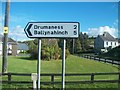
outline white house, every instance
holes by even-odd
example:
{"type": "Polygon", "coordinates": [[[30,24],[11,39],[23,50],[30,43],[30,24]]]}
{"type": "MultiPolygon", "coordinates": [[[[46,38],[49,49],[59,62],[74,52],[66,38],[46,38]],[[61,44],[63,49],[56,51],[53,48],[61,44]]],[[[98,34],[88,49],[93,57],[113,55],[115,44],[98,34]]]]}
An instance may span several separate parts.
{"type": "Polygon", "coordinates": [[[100,52],[106,52],[111,49],[116,47],[120,44],[118,44],[118,40],[116,39],[107,32],[104,32],[103,35],[97,35],[99,36],[95,39],[94,44],[95,51],[100,52]]]}
{"type": "Polygon", "coordinates": [[[3,37],[0,33],[0,55],[2,55],[2,45],[3,41],[2,43],[2,37],[3,37]]]}
{"type": "MultiPolygon", "coordinates": [[[[7,51],[8,55],[12,55],[16,56],[17,54],[17,42],[10,38],[8,38],[8,40],[7,51]]],[[[3,45],[3,37],[4,36],[0,35],[0,55],[2,55],[3,45]]]]}
{"type": "Polygon", "coordinates": [[[0,55],[2,55],[2,41],[0,39],[0,55]]]}

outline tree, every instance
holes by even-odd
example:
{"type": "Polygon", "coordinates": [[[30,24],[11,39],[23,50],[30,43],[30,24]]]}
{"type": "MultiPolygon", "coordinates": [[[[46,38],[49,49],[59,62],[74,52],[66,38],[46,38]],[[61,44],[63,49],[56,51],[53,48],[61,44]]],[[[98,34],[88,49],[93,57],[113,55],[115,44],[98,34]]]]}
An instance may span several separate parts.
{"type": "Polygon", "coordinates": [[[77,39],[75,39],[75,46],[74,44],[75,48],[74,46],[75,51],[73,51],[77,54],[81,52],[82,50],[81,44],[79,38],[77,39]]]}
{"type": "Polygon", "coordinates": [[[79,35],[79,40],[81,41],[80,44],[81,42],[82,51],[88,51],[90,42],[89,37],[85,32],[83,35],[82,31],[79,35]]]}
{"type": "MultiPolygon", "coordinates": [[[[42,60],[53,60],[51,59],[57,60],[61,58],[62,56],[62,48],[59,47],[58,42],[60,40],[54,39],[42,39],[42,46],[41,50],[42,48],[41,53],[42,55],[41,56],[42,60]]],[[[29,41],[28,44],[30,50],[29,50],[31,58],[33,59],[37,59],[38,55],[38,41],[36,38],[35,40],[29,41]]],[[[66,53],[66,58],[69,53],[68,50],[66,53]]]]}
{"type": "Polygon", "coordinates": [[[66,39],[66,47],[69,51],[72,55],[73,53],[73,48],[74,50],[73,43],[73,39],[66,39]]]}
{"type": "Polygon", "coordinates": [[[33,40],[28,42],[29,50],[28,51],[30,54],[31,59],[37,59],[38,57],[38,49],[37,40],[33,40]]]}

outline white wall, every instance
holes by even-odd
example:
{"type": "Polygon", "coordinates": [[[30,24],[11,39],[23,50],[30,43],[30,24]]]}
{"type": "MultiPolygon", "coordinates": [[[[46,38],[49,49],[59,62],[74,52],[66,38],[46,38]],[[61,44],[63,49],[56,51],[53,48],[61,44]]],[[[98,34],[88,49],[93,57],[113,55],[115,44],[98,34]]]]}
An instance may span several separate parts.
{"type": "Polygon", "coordinates": [[[105,48],[109,47],[114,48],[118,46],[118,42],[116,41],[105,41],[104,43],[104,47],[107,47],[105,48]],[[108,43],[108,44],[107,45],[107,43],[108,43]]]}
{"type": "Polygon", "coordinates": [[[8,50],[8,54],[12,54],[12,44],[8,43],[7,50],[8,50]]]}
{"type": "MultiPolygon", "coordinates": [[[[13,45],[12,43],[8,43],[7,48],[7,53],[11,55],[13,52],[12,53],[13,45]]],[[[0,41],[0,55],[2,55],[3,45],[2,41],[1,43],[0,41]]]]}
{"type": "Polygon", "coordinates": [[[2,55],[2,42],[0,42],[0,55],[2,55]]]}
{"type": "Polygon", "coordinates": [[[118,41],[103,41],[99,36],[95,39],[94,46],[95,50],[107,52],[109,50],[118,46],[119,46],[118,41]]]}
{"type": "Polygon", "coordinates": [[[20,52],[20,50],[17,50],[17,54],[21,53],[20,52]]]}

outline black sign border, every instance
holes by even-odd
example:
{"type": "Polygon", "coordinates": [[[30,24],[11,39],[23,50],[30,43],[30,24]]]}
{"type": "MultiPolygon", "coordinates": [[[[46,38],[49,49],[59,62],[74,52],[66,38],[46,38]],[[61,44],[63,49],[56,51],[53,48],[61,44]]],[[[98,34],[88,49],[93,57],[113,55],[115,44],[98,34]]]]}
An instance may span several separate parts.
{"type": "Polygon", "coordinates": [[[31,39],[35,38],[39,38],[37,39],[45,38],[43,39],[47,38],[45,39],[49,38],[53,38],[60,39],[58,38],[62,39],[66,39],[64,38],[70,39],[68,38],[72,39],[77,38],[79,37],[80,29],[80,23],[78,22],[28,22],[24,29],[25,33],[26,34],[28,38],[33,38],[31,39]],[[78,37],[31,37],[28,35],[26,31],[27,27],[30,23],[78,23],[78,37]]]}

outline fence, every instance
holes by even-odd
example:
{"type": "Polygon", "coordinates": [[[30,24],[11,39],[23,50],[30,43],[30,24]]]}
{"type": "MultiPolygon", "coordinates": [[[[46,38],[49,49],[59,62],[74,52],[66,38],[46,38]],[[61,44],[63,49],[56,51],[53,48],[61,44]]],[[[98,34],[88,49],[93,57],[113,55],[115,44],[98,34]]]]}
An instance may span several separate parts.
{"type": "Polygon", "coordinates": [[[110,60],[111,59],[102,58],[94,56],[88,55],[83,55],[82,57],[89,59],[90,59],[103,62],[112,64],[116,65],[120,65],[120,61],[110,60]]]}
{"type": "MultiPolygon", "coordinates": [[[[64,75],[69,77],[72,76],[85,76],[83,77],[89,76],[90,77],[89,80],[84,80],[80,81],[82,80],[72,81],[67,81],[66,79],[65,83],[68,84],[78,84],[85,83],[89,83],[102,82],[100,83],[104,82],[115,83],[119,82],[120,84],[120,73],[85,73],[81,74],[66,74],[64,75]],[[101,75],[99,76],[103,75],[102,76],[108,75],[112,76],[110,75],[116,75],[117,79],[115,81],[114,79],[112,80],[110,80],[103,79],[99,80],[101,79],[97,80],[94,78],[97,76],[101,75]]],[[[12,77],[15,76],[22,76],[20,77],[25,76],[29,76],[30,78],[31,74],[19,73],[2,73],[4,74],[0,74],[1,75],[3,76],[1,77],[7,76],[7,80],[3,80],[2,83],[9,83],[7,84],[15,83],[19,83],[23,84],[28,83],[32,83],[32,81],[16,81],[12,80],[12,77]]],[[[50,81],[42,82],[40,83],[43,84],[61,84],[61,82],[59,81],[55,81],[55,76],[60,76],[60,77],[63,75],[59,74],[41,74],[42,77],[49,76],[51,80],[50,81]]]]}

